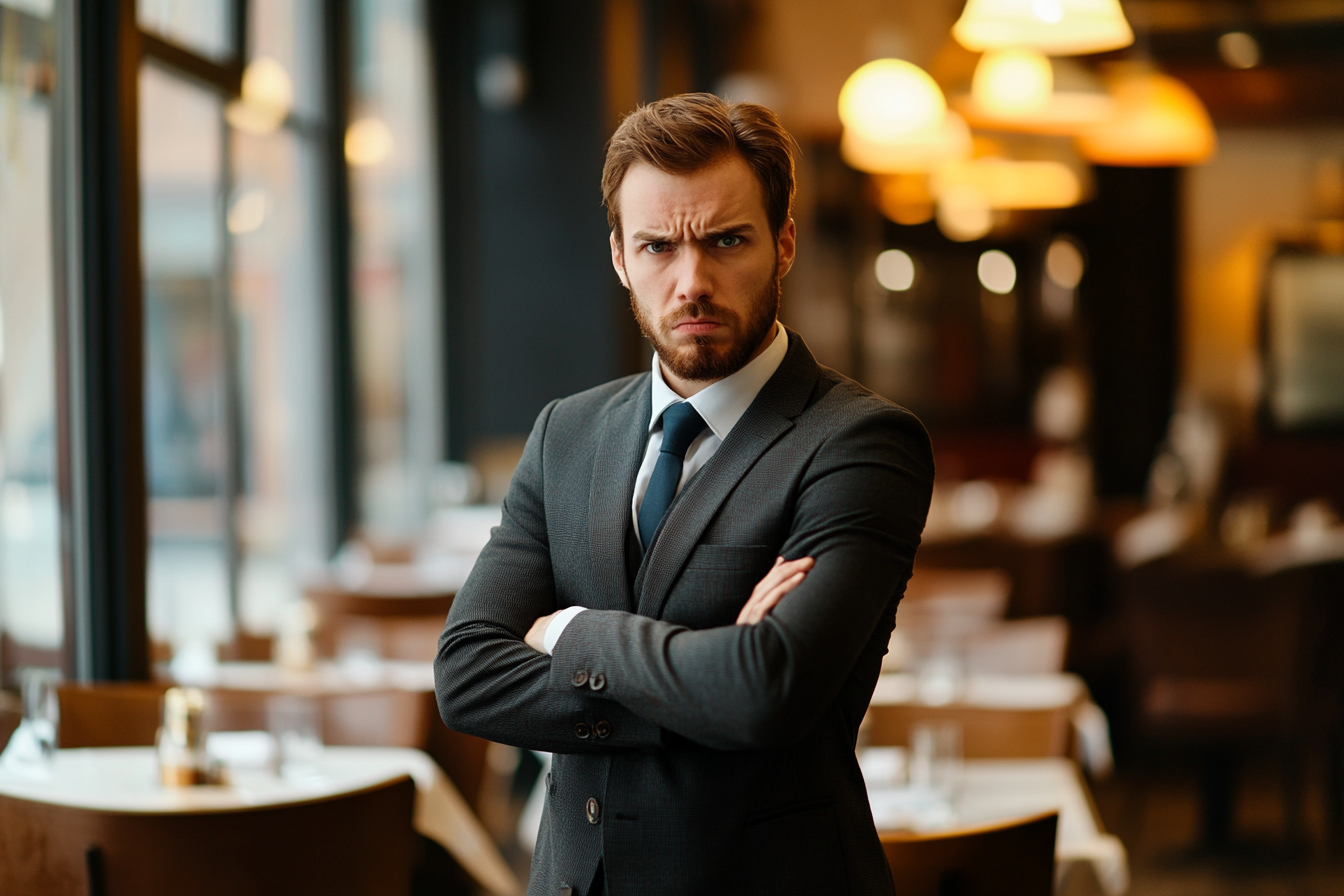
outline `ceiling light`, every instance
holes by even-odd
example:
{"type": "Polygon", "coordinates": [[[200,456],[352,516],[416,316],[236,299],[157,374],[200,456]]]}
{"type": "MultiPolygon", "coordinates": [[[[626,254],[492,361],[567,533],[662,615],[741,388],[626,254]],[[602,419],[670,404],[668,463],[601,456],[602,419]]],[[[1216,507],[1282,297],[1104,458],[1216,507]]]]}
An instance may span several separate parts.
{"type": "Polygon", "coordinates": [[[1046,274],[1052,282],[1065,289],[1075,289],[1080,282],[1085,268],[1085,261],[1079,248],[1071,238],[1061,236],[1055,238],[1048,248],[1045,259],[1046,274]]]}
{"type": "Polygon", "coordinates": [[[879,59],[861,66],[846,81],[839,95],[839,113],[846,130],[866,141],[880,142],[895,140],[917,132],[932,130],[941,125],[946,109],[945,99],[936,82],[919,67],[903,60],[879,59]]]}
{"type": "Polygon", "coordinates": [[[987,51],[981,58],[975,70],[972,82],[972,96],[978,108],[985,110],[991,116],[1008,117],[1041,109],[1049,103],[1053,89],[1053,70],[1047,57],[1037,50],[1020,47],[987,51]]]}
{"type": "Polygon", "coordinates": [[[858,170],[876,174],[888,174],[931,171],[943,162],[969,157],[972,145],[970,131],[964,119],[956,113],[946,112],[939,123],[901,136],[880,140],[865,136],[860,131],[846,127],[841,138],[841,153],[846,162],[858,170]]]}
{"type": "Polygon", "coordinates": [[[977,268],[977,272],[981,285],[986,289],[997,294],[1006,294],[1012,291],[1016,283],[1017,275],[1016,267],[1010,256],[999,250],[989,250],[981,254],[977,268]]]}
{"type": "Polygon", "coordinates": [[[1134,35],[1117,0],[968,0],[961,16],[953,27],[953,37],[966,48],[976,51],[1014,47],[1030,47],[1051,55],[1078,55],[1119,49],[1133,43],[1134,35]]]}
{"type": "Polygon", "coordinates": [[[988,234],[993,226],[993,213],[987,201],[973,186],[957,183],[938,195],[936,216],[939,230],[950,239],[960,242],[976,240],[988,234]]]}
{"type": "MultiPolygon", "coordinates": [[[[1114,113],[1114,102],[1099,79],[1077,61],[1069,58],[1049,59],[1053,89],[1042,104],[1024,108],[996,107],[992,101],[987,103],[973,93],[955,97],[951,102],[967,119],[970,125],[994,130],[1053,135],[1075,135],[1088,127],[1108,120],[1114,113]]],[[[982,57],[981,66],[991,56],[992,50],[982,57]]],[[[979,65],[975,76],[981,75],[979,65]]]]}
{"type": "Polygon", "coordinates": [[[1216,136],[1207,112],[1198,98],[1185,84],[1142,63],[1129,63],[1116,68],[1109,79],[1109,87],[1116,104],[1116,114],[1108,121],[1086,130],[1077,140],[1078,149],[1086,159],[1096,164],[1120,166],[1184,166],[1206,161],[1216,152],[1216,136]]]}
{"type": "Polygon", "coordinates": [[[1077,174],[1063,162],[1052,160],[1019,160],[992,157],[973,159],[944,166],[932,177],[932,191],[939,196],[956,187],[969,187],[979,195],[991,209],[1035,209],[1066,208],[1079,204],[1084,196],[1083,186],[1077,174]]]}
{"type": "Polygon", "coordinates": [[[1246,32],[1234,31],[1220,35],[1217,44],[1219,55],[1228,66],[1239,69],[1251,69],[1259,64],[1261,56],[1260,47],[1254,36],[1246,32]]]}
{"type": "Polygon", "coordinates": [[[890,291],[905,291],[910,289],[913,284],[915,273],[914,263],[910,255],[900,249],[888,249],[879,254],[875,262],[875,275],[878,282],[882,287],[890,291]]]}
{"type": "Polygon", "coordinates": [[[885,175],[875,175],[873,179],[877,194],[876,199],[878,207],[884,216],[895,223],[908,226],[922,224],[932,219],[934,212],[934,199],[929,187],[928,176],[920,173],[900,173],[885,175]]]}

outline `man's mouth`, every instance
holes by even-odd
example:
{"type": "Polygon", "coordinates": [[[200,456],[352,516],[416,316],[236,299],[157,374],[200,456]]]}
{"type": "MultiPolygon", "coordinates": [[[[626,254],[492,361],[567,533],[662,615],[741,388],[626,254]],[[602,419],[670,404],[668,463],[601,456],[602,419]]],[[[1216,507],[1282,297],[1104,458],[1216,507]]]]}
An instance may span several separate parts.
{"type": "Polygon", "coordinates": [[[679,333],[695,336],[708,334],[722,325],[712,318],[697,317],[684,319],[672,328],[679,333]]]}

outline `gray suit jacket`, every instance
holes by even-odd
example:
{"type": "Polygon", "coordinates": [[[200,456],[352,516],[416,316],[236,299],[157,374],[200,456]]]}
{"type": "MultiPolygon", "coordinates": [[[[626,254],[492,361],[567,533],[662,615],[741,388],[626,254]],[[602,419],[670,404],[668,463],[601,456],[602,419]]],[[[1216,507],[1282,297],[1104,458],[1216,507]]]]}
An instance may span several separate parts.
{"type": "Polygon", "coordinates": [[[873,690],[926,517],[934,472],[928,438],[915,416],[818,363],[792,331],[785,360],[709,462],[684,485],[645,556],[631,537],[631,495],[646,443],[651,399],[647,372],[548,404],[535,424],[503,506],[503,518],[449,613],[435,664],[438,704],[446,725],[490,740],[555,753],[529,894],[587,893],[599,860],[613,894],[891,894],[892,884],[854,754],[857,730],[873,690]],[[779,555],[817,559],[805,581],[756,626],[735,626],[734,619],[755,585],[779,555]],[[574,604],[592,608],[573,619],[550,657],[538,654],[521,640],[535,618],[574,604]]]}

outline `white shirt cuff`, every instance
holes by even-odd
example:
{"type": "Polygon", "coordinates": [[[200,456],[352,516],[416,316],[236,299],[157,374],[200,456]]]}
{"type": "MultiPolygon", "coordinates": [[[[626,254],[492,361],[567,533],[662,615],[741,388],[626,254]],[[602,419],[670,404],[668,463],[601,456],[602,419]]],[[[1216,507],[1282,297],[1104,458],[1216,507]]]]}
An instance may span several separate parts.
{"type": "Polygon", "coordinates": [[[554,648],[565,629],[574,618],[587,608],[580,606],[571,606],[557,613],[547,627],[543,640],[545,651],[548,655],[553,654],[554,648]]]}

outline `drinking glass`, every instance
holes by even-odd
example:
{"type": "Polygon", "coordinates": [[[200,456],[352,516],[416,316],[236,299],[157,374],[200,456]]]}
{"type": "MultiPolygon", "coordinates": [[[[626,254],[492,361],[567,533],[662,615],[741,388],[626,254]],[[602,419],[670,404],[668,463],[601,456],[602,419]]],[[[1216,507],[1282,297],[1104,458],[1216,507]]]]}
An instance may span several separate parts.
{"type": "Polygon", "coordinates": [[[910,731],[909,779],[912,786],[929,790],[949,801],[955,798],[960,786],[963,765],[962,752],[962,732],[959,723],[952,721],[921,721],[912,725],[910,731]]]}
{"type": "Polygon", "coordinates": [[[279,696],[269,699],[267,706],[268,726],[277,743],[280,775],[287,778],[311,777],[319,773],[319,766],[323,751],[320,706],[315,698],[296,696],[279,696]]]}
{"type": "Polygon", "coordinates": [[[28,668],[22,674],[21,685],[23,720],[38,746],[43,760],[50,761],[55,755],[60,718],[57,688],[61,679],[58,670],[43,668],[28,668]]]}

